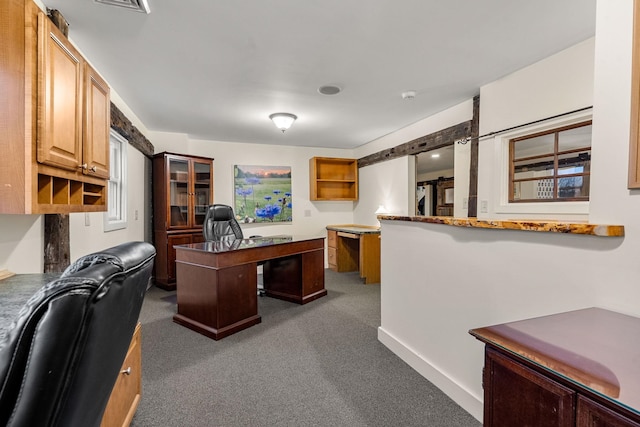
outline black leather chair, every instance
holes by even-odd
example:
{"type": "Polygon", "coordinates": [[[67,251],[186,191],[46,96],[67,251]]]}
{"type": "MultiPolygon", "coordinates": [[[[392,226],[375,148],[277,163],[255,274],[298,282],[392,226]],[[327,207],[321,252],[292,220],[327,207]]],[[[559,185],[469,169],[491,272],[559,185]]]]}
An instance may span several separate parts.
{"type": "MultiPolygon", "coordinates": [[[[224,204],[213,204],[208,207],[203,226],[203,236],[206,241],[233,241],[239,239],[243,239],[243,232],[235,217],[232,207],[224,204]]],[[[258,295],[262,296],[265,294],[264,287],[258,282],[257,289],[258,295]]],[[[257,235],[253,235],[249,238],[261,237],[257,235]]]]}
{"type": "Polygon", "coordinates": [[[206,241],[221,241],[243,239],[243,233],[241,228],[235,217],[232,207],[227,205],[219,204],[213,204],[208,207],[203,226],[203,236],[206,241]]]}
{"type": "Polygon", "coordinates": [[[107,403],[130,344],[151,275],[155,250],[152,245],[142,242],[129,242],[103,251],[82,257],[66,269],[60,277],[44,286],[24,305],[0,347],[0,426],[23,427],[57,426],[64,427],[88,427],[99,426],[107,403]]]}

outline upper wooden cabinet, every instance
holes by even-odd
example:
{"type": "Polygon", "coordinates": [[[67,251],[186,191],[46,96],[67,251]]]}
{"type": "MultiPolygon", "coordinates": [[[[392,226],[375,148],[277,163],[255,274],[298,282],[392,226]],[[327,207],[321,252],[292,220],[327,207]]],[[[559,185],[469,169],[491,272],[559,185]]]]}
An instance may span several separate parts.
{"type": "Polygon", "coordinates": [[[107,180],[109,176],[109,152],[110,96],[109,87],[44,13],[30,0],[3,0],[0,4],[0,37],[3,41],[0,65],[0,91],[4,97],[0,107],[0,147],[6,159],[0,164],[0,213],[32,214],[89,211],[104,211],[107,207],[107,180]]]}
{"type": "Polygon", "coordinates": [[[310,199],[315,201],[330,200],[338,200],[353,201],[358,199],[358,168],[356,159],[318,157],[314,157],[310,159],[309,169],[310,173],[310,199]]]}
{"type": "Polygon", "coordinates": [[[83,173],[109,179],[110,169],[109,163],[110,145],[109,139],[110,129],[110,87],[89,64],[85,64],[85,73],[84,84],[85,90],[83,115],[83,167],[83,173]]]}
{"type": "Polygon", "coordinates": [[[38,20],[38,115],[39,119],[37,133],[37,158],[38,162],[75,171],[82,163],[82,120],[84,61],[78,52],[64,37],[43,13],[38,13],[38,20]]]}

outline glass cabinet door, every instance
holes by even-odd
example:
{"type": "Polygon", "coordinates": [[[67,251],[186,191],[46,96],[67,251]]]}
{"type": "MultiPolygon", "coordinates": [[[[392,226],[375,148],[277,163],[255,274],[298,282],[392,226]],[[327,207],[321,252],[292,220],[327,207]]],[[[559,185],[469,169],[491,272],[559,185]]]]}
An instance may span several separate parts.
{"type": "Polygon", "coordinates": [[[211,190],[212,166],[210,162],[204,162],[194,161],[194,225],[199,226],[203,225],[207,209],[212,202],[210,198],[211,190]]]}
{"type": "Polygon", "coordinates": [[[189,164],[187,159],[179,159],[169,158],[169,173],[170,177],[169,184],[169,203],[170,207],[169,218],[170,227],[188,227],[189,187],[189,164]]]}

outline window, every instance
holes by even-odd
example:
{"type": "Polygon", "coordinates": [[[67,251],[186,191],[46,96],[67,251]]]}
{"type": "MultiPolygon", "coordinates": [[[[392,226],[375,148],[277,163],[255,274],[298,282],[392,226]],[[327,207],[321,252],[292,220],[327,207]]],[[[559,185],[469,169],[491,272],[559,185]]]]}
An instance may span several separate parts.
{"type": "Polygon", "coordinates": [[[509,203],[589,201],[589,193],[592,125],[590,120],[584,122],[545,131],[534,134],[514,138],[509,141],[510,176],[509,183],[509,203]]]}
{"type": "Polygon", "coordinates": [[[110,178],[108,182],[108,209],[105,213],[104,227],[104,231],[110,231],[127,228],[127,195],[126,191],[127,185],[126,179],[127,161],[127,148],[128,142],[114,130],[110,131],[110,178]]]}

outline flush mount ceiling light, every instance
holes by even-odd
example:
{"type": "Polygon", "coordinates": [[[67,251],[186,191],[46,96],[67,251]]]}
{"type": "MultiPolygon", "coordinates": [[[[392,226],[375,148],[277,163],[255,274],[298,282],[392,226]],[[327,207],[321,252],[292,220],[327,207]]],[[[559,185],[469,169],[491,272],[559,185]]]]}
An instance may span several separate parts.
{"type": "Polygon", "coordinates": [[[131,10],[148,14],[150,13],[150,9],[148,5],[147,0],[93,0],[97,3],[126,8],[131,10]]]}
{"type": "Polygon", "coordinates": [[[274,123],[278,129],[282,130],[283,134],[287,129],[289,129],[294,122],[297,118],[297,116],[293,114],[287,113],[275,113],[268,116],[274,123]]]}

